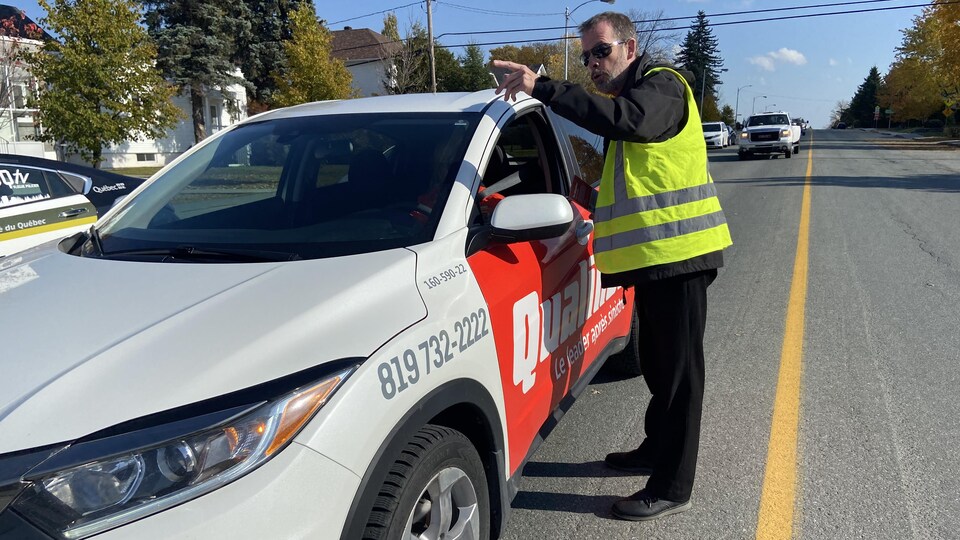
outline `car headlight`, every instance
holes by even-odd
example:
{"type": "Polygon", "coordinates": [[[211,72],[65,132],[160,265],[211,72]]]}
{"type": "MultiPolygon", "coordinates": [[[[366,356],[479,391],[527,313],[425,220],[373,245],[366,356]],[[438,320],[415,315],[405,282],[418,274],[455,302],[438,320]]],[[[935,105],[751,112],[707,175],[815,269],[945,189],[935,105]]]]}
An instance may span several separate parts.
{"type": "Polygon", "coordinates": [[[780,134],[782,138],[783,137],[788,137],[792,134],[791,133],[790,129],[782,129],[780,134]]]}
{"type": "Polygon", "coordinates": [[[25,477],[30,483],[11,506],[29,521],[49,534],[66,539],[84,538],[144,517],[210,492],[248,473],[271,458],[287,445],[359,365],[353,364],[266,402],[260,401],[249,405],[218,411],[222,419],[210,427],[209,420],[218,418],[218,412],[201,417],[206,426],[200,430],[179,434],[174,433],[178,426],[197,425],[196,419],[169,423],[112,437],[130,443],[154,439],[154,443],[93,457],[91,450],[117,445],[104,444],[110,437],[87,443],[78,443],[49,459],[25,477]],[[51,461],[63,463],[64,459],[81,462],[57,469],[51,461]],[[156,443],[158,435],[166,439],[156,443]]]}
{"type": "Polygon", "coordinates": [[[740,138],[744,139],[748,138],[749,134],[746,132],[741,132],[740,134],[740,138]]]}

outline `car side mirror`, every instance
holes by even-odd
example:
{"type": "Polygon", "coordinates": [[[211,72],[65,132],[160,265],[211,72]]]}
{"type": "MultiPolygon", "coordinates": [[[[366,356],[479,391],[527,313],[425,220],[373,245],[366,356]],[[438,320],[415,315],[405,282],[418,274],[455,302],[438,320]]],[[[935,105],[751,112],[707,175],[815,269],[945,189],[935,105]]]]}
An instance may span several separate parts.
{"type": "Polygon", "coordinates": [[[556,194],[527,194],[509,196],[497,203],[488,225],[477,231],[469,243],[468,255],[478,251],[490,243],[500,243],[505,244],[554,238],[563,235],[572,227],[575,216],[572,205],[566,197],[556,194]]]}

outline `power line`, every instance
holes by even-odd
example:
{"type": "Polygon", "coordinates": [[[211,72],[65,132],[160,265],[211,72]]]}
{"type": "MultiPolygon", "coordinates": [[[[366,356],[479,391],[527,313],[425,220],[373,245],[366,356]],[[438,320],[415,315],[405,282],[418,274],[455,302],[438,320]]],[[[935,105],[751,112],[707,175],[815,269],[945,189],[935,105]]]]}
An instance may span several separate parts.
{"type": "Polygon", "coordinates": [[[413,6],[418,5],[423,3],[423,0],[400,6],[383,10],[376,12],[341,20],[333,22],[326,24],[329,26],[364,18],[376,15],[378,15],[413,6]]]}
{"type": "MultiPolygon", "coordinates": [[[[929,3],[891,7],[855,10],[776,17],[714,23],[707,23],[708,27],[735,25],[765,22],[771,22],[812,18],[817,17],[889,11],[921,7],[927,7],[929,3]]],[[[517,40],[497,42],[475,43],[448,45],[443,46],[450,48],[463,47],[470,44],[481,46],[516,44],[542,42],[542,39],[517,40]]],[[[659,32],[685,30],[689,27],[672,27],[670,28],[659,28],[655,30],[659,32]]],[[[960,3],[960,0],[941,2],[941,5],[960,3]]],[[[565,39],[574,39],[565,36],[554,40],[565,39]]],[[[528,29],[534,31],[540,29],[528,29]]],[[[636,23],[644,21],[633,21],[636,23]]]]}
{"type": "MultiPolygon", "coordinates": [[[[927,7],[929,3],[898,6],[819,13],[815,13],[723,22],[709,22],[708,27],[803,19],[828,16],[890,11],[922,7],[927,7]]],[[[796,6],[732,12],[710,15],[706,17],[720,17],[789,11],[805,9],[812,9],[896,1],[898,0],[858,0],[850,2],[840,2],[803,6],[796,6]]],[[[438,39],[445,36],[466,35],[478,35],[504,33],[533,32],[552,30],[563,30],[565,27],[543,27],[541,28],[520,28],[516,29],[466,32],[444,33],[435,37],[438,39]]],[[[437,45],[444,48],[458,48],[470,45],[485,46],[518,44],[543,42],[544,38],[538,39],[516,40],[480,43],[472,43],[452,45],[437,45]]],[[[643,20],[631,21],[635,24],[663,21],[690,20],[695,19],[696,15],[686,17],[675,17],[651,20],[643,20]]],[[[655,30],[659,32],[685,30],[689,27],[681,27],[659,28],[655,30]]],[[[331,52],[340,52],[365,48],[370,45],[359,46],[337,49],[331,52]]],[[[386,45],[393,43],[405,43],[410,39],[403,39],[380,43],[386,45]]],[[[941,5],[945,5],[960,3],[960,0],[941,1],[941,5]]],[[[571,39],[565,36],[560,38],[550,38],[550,40],[571,39]]]]}
{"type": "Polygon", "coordinates": [[[446,2],[438,2],[439,5],[448,6],[453,8],[471,12],[479,13],[498,16],[525,16],[538,17],[551,16],[549,17],[564,15],[564,12],[550,13],[533,13],[513,12],[499,11],[473,7],[463,6],[446,2]]]}

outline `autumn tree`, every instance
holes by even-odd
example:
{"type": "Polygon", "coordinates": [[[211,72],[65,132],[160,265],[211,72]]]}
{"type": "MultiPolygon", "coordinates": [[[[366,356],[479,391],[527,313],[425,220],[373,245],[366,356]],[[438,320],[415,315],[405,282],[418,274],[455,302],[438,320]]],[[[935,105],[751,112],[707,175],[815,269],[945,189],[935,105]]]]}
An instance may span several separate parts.
{"type": "Polygon", "coordinates": [[[317,19],[313,6],[307,3],[303,3],[291,13],[291,38],[284,43],[284,50],[289,69],[275,75],[276,90],[272,99],[274,105],[283,107],[314,101],[349,98],[353,93],[351,89],[352,76],[342,61],[331,56],[332,35],[317,19]]]}
{"type": "Polygon", "coordinates": [[[55,0],[52,5],[43,0],[38,1],[49,15],[39,22],[60,39],[45,41],[42,50],[21,54],[37,78],[43,82],[30,106],[38,109],[37,119],[45,128],[39,139],[64,144],[94,166],[99,166],[104,147],[129,141],[163,137],[180,120],[180,112],[171,101],[175,91],[161,76],[155,66],[157,51],[141,25],[140,6],[135,0],[55,0]]]}
{"type": "Polygon", "coordinates": [[[936,43],[939,47],[939,53],[935,62],[937,78],[940,83],[945,105],[956,108],[960,101],[960,5],[955,1],[935,0],[929,10],[929,16],[936,21],[934,29],[936,43]]]}
{"type": "Polygon", "coordinates": [[[228,106],[237,102],[226,92],[229,86],[238,84],[250,88],[239,69],[240,57],[245,54],[239,44],[250,43],[251,21],[250,9],[243,0],[145,0],[147,30],[157,43],[158,53],[157,63],[165,77],[189,94],[195,142],[199,142],[207,136],[204,114],[205,99],[210,90],[220,90],[228,106]]]}
{"type": "MultiPolygon", "coordinates": [[[[713,97],[715,107],[717,94],[716,87],[720,83],[719,76],[723,63],[718,47],[718,40],[714,37],[705,13],[701,10],[692,24],[681,45],[680,51],[674,61],[676,65],[693,73],[696,80],[695,94],[700,94],[713,97]]],[[[701,110],[705,113],[706,103],[701,103],[701,110]]]]}
{"type": "Polygon", "coordinates": [[[308,5],[313,10],[313,0],[246,0],[253,31],[241,35],[242,41],[238,41],[237,46],[244,53],[238,56],[239,66],[246,80],[252,84],[248,87],[248,108],[255,110],[264,109],[271,100],[273,94],[276,90],[276,80],[285,76],[288,66],[285,45],[293,36],[293,14],[301,5],[308,5]]]}

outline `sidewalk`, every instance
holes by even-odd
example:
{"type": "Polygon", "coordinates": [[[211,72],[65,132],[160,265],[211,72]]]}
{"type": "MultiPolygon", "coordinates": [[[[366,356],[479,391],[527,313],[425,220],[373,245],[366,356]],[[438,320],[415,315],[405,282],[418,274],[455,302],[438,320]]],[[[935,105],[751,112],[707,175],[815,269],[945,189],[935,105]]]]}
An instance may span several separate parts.
{"type": "Polygon", "coordinates": [[[947,145],[956,147],[960,147],[960,139],[950,139],[943,136],[936,136],[927,134],[905,133],[890,131],[880,128],[855,128],[863,131],[875,133],[879,135],[888,136],[894,138],[915,140],[947,145]]]}

